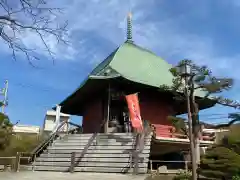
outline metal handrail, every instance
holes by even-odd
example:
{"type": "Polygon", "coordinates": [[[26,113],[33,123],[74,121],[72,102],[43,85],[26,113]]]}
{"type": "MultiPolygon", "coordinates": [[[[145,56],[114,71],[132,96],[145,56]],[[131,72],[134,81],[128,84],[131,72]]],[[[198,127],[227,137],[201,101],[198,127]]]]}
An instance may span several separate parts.
{"type": "Polygon", "coordinates": [[[143,132],[141,133],[137,133],[135,141],[136,142],[135,145],[133,157],[134,157],[134,169],[133,173],[135,174],[139,174],[138,173],[139,154],[144,150],[145,142],[145,138],[149,135],[154,136],[155,134],[155,130],[154,126],[147,121],[145,120],[147,123],[143,128],[143,132]]]}
{"type": "MultiPolygon", "coordinates": [[[[32,155],[30,161],[31,162],[35,161],[35,160],[39,153],[45,149],[52,141],[56,139],[59,131],[65,124],[70,124],[78,127],[79,129],[81,126],[74,124],[76,123],[72,123],[65,121],[63,121],[58,127],[56,131],[52,134],[45,140],[36,147],[30,154],[32,155]]],[[[76,131],[74,130],[76,129],[72,130],[70,131],[76,131]]]]}
{"type": "Polygon", "coordinates": [[[42,149],[43,151],[43,148],[47,145],[55,138],[57,134],[59,129],[64,125],[66,124],[65,120],[64,122],[60,124],[56,131],[57,132],[55,132],[49,136],[49,138],[45,140],[36,147],[32,152],[32,154],[36,154],[40,152],[42,149]]]}
{"type": "Polygon", "coordinates": [[[84,156],[90,146],[97,136],[98,132],[99,134],[101,130],[105,123],[106,123],[107,119],[105,119],[100,126],[98,130],[99,131],[97,131],[92,135],[88,141],[87,145],[85,146],[81,153],[79,158],[78,158],[77,163],[74,158],[74,162],[69,169],[70,172],[74,172],[75,165],[76,167],[81,161],[81,160],[84,156]]]}

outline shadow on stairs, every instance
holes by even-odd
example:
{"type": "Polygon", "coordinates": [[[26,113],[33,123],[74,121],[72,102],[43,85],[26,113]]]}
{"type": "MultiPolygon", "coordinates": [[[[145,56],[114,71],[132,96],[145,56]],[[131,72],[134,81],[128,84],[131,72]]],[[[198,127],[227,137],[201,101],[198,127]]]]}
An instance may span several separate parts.
{"type": "MultiPolygon", "coordinates": [[[[25,166],[20,166],[20,170],[48,171],[67,172],[71,171],[74,162],[74,172],[90,172],[113,173],[133,173],[133,161],[132,156],[135,150],[135,145],[136,135],[132,133],[114,133],[108,134],[98,133],[95,138],[91,137],[95,134],[70,134],[63,137],[57,139],[38,157],[35,160],[31,165],[25,166]]],[[[138,168],[138,173],[147,173],[150,150],[151,140],[152,135],[144,136],[144,147],[139,155],[138,168]]]]}

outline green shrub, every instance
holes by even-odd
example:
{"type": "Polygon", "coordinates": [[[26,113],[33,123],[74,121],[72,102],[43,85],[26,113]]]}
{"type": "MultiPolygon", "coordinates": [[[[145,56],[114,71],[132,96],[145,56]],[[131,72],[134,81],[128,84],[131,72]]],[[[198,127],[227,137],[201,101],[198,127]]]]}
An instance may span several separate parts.
{"type": "Polygon", "coordinates": [[[41,142],[41,138],[40,138],[36,135],[20,134],[22,135],[16,135],[18,136],[12,135],[10,138],[10,142],[7,147],[3,150],[1,151],[0,149],[0,156],[15,156],[17,152],[20,152],[29,153],[41,142]]]}
{"type": "Polygon", "coordinates": [[[200,167],[200,174],[206,177],[211,178],[222,178],[231,179],[233,175],[235,175],[240,174],[240,155],[228,148],[224,147],[214,147],[214,148],[207,150],[206,154],[202,159],[202,161],[200,167]]]}
{"type": "Polygon", "coordinates": [[[184,171],[182,171],[178,173],[173,179],[174,180],[191,180],[191,172],[187,171],[188,172],[184,171]]]}
{"type": "Polygon", "coordinates": [[[232,180],[240,180],[240,175],[236,175],[232,177],[232,180]]]}

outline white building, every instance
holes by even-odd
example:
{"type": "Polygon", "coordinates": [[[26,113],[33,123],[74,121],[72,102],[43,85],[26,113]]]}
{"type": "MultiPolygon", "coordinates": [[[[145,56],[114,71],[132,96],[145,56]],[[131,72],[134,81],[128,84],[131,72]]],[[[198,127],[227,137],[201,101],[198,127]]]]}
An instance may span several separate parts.
{"type": "Polygon", "coordinates": [[[14,125],[13,128],[13,132],[17,134],[22,134],[20,133],[29,134],[34,134],[38,135],[40,132],[40,128],[39,126],[25,125],[14,125]]]}
{"type": "MultiPolygon", "coordinates": [[[[52,110],[48,110],[46,114],[44,119],[43,130],[45,132],[50,132],[55,128],[56,124],[56,111],[52,110]]],[[[60,113],[60,122],[67,121],[69,122],[70,120],[70,115],[62,113],[60,113]]],[[[60,130],[65,131],[69,130],[68,129],[68,125],[67,124],[60,130]]]]}

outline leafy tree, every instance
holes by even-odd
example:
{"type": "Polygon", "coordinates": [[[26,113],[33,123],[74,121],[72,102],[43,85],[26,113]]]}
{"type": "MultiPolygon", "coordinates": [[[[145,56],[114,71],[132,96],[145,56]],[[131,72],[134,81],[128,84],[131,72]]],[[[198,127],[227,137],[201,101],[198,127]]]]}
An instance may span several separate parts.
{"type": "Polygon", "coordinates": [[[0,150],[3,150],[9,145],[11,136],[12,134],[12,125],[8,117],[2,113],[0,113],[0,150]]]}
{"type": "MultiPolygon", "coordinates": [[[[240,108],[240,104],[238,102],[225,98],[221,96],[212,96],[215,94],[223,92],[224,90],[228,90],[232,87],[233,83],[233,79],[229,78],[218,78],[212,75],[211,70],[206,66],[199,66],[195,64],[190,60],[181,60],[176,67],[170,69],[170,71],[174,77],[172,86],[163,86],[159,88],[173,92],[175,100],[182,102],[187,102],[187,95],[189,95],[189,101],[192,123],[192,128],[193,142],[195,149],[197,146],[197,140],[199,138],[201,131],[201,126],[199,118],[199,108],[200,104],[207,101],[213,104],[217,103],[222,105],[236,108],[240,108]],[[179,70],[182,66],[187,67],[185,66],[191,67],[191,73],[184,77],[179,70]],[[196,99],[195,95],[197,91],[205,91],[205,97],[196,99]]],[[[170,116],[169,118],[172,122],[176,129],[188,135],[188,131],[183,119],[175,117],[170,116]]]]}
{"type": "MultiPolygon", "coordinates": [[[[184,92],[183,94],[185,85],[182,77],[178,69],[181,65],[186,64],[190,66],[193,71],[189,77],[186,85],[188,89],[190,97],[190,102],[192,117],[194,132],[196,136],[200,130],[199,121],[199,104],[207,99],[208,99],[215,103],[235,108],[240,108],[240,104],[236,101],[231,100],[220,96],[213,96],[213,94],[221,93],[225,90],[229,90],[233,84],[233,79],[229,78],[217,78],[213,76],[211,70],[206,66],[199,66],[195,64],[190,60],[183,60],[175,67],[170,69],[170,72],[174,75],[173,84],[171,87],[167,86],[163,86],[161,87],[174,93],[175,97],[174,98],[178,101],[186,101],[186,95],[184,92]],[[206,93],[205,97],[195,100],[195,93],[198,91],[203,91],[206,93]]],[[[178,129],[181,128],[184,132],[185,125],[186,124],[178,122],[178,129]]],[[[173,117],[168,117],[173,121],[175,121],[175,125],[178,120],[181,121],[184,119],[173,117]]]]}
{"type": "Polygon", "coordinates": [[[0,35],[2,39],[8,46],[12,52],[12,57],[16,60],[17,53],[21,53],[27,58],[28,62],[32,64],[32,60],[37,60],[41,58],[38,54],[38,49],[27,47],[22,38],[31,33],[34,37],[39,39],[42,44],[41,44],[44,48],[43,50],[45,51],[53,58],[54,53],[49,43],[49,37],[55,38],[56,42],[66,44],[66,32],[67,22],[62,22],[58,21],[58,17],[63,12],[61,8],[54,7],[52,3],[48,1],[44,0],[16,0],[12,1],[8,0],[2,0],[0,3],[0,11],[1,9],[0,18],[0,35]]]}
{"type": "MultiPolygon", "coordinates": [[[[212,96],[220,93],[225,90],[229,90],[233,85],[233,79],[229,78],[218,78],[212,75],[211,70],[206,66],[199,66],[195,64],[190,60],[181,60],[177,66],[170,69],[170,71],[174,77],[172,86],[163,86],[160,88],[173,92],[175,100],[181,102],[186,102],[186,98],[185,87],[186,86],[189,93],[190,99],[190,104],[191,110],[190,108],[192,118],[193,128],[193,132],[195,139],[200,135],[201,125],[199,119],[199,105],[207,100],[208,101],[226,106],[240,109],[240,104],[236,101],[225,98],[221,96],[212,96]],[[191,66],[191,73],[187,80],[187,84],[185,85],[182,77],[179,71],[179,67],[185,64],[191,66]],[[204,91],[206,95],[202,98],[195,99],[195,95],[197,91],[204,91]]],[[[177,117],[169,116],[169,118],[174,126],[175,126],[177,131],[188,135],[188,131],[184,119],[177,117]]],[[[228,126],[238,121],[239,121],[240,115],[238,114],[230,114],[228,117],[232,119],[228,124],[220,125],[215,128],[218,128],[228,126]]]]}
{"type": "MultiPolygon", "coordinates": [[[[13,124],[10,122],[9,117],[2,113],[0,113],[0,156],[15,156],[17,152],[22,152],[29,153],[41,142],[42,138],[35,135],[19,134],[14,134],[12,131],[13,124]]],[[[0,103],[0,108],[3,104],[4,103],[0,103]]]]}
{"type": "Polygon", "coordinates": [[[216,127],[216,128],[220,128],[229,127],[234,124],[240,122],[240,113],[230,113],[228,116],[228,118],[231,120],[229,122],[225,124],[221,124],[217,126],[216,127]]]}

